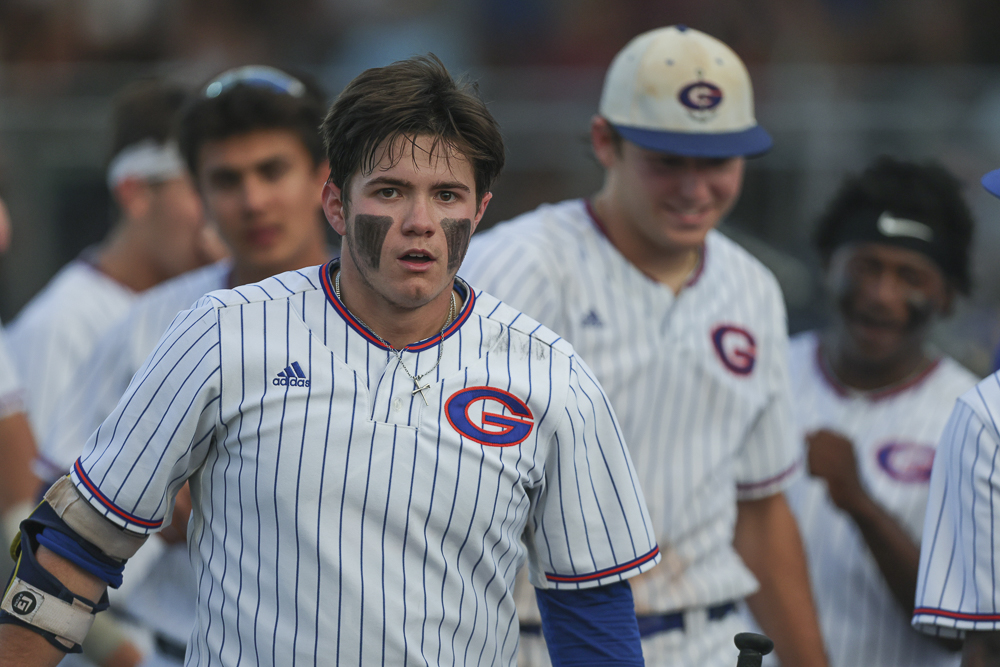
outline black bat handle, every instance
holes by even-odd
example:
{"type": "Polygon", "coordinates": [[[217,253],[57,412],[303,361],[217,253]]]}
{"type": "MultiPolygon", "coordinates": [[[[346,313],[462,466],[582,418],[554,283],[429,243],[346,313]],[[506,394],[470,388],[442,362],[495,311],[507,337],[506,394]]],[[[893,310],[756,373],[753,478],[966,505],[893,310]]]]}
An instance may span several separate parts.
{"type": "Polygon", "coordinates": [[[734,642],[737,647],[740,651],[738,660],[737,667],[761,667],[763,656],[768,654],[772,651],[774,646],[773,641],[764,635],[746,632],[735,635],[734,642]]]}

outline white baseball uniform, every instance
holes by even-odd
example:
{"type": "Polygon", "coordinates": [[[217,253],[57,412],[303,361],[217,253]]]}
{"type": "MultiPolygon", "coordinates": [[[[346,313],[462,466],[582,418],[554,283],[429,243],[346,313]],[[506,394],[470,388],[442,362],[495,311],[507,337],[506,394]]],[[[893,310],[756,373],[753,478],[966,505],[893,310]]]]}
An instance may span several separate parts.
{"type": "Polygon", "coordinates": [[[995,507],[1000,507],[1000,473],[996,470],[1000,459],[1000,374],[993,373],[959,398],[942,436],[934,463],[923,533],[920,566],[913,623],[920,631],[951,637],[964,636],[965,631],[1000,631],[1000,615],[997,555],[1000,551],[1000,531],[995,507]]]}
{"type": "MultiPolygon", "coordinates": [[[[802,435],[824,428],[840,433],[853,442],[860,476],[867,492],[918,543],[921,535],[935,448],[957,397],[976,384],[978,378],[948,357],[941,358],[918,376],[884,391],[860,392],[844,387],[828,372],[819,353],[819,336],[812,331],[791,339],[789,365],[796,422],[802,435]]],[[[862,665],[913,667],[917,665],[958,665],[961,656],[912,631],[909,612],[899,607],[854,521],[831,502],[824,480],[803,477],[788,488],[787,497],[798,520],[808,558],[815,603],[831,667],[855,667],[862,665]]]]}
{"type": "MultiPolygon", "coordinates": [[[[702,262],[679,294],[643,274],[612,245],[586,201],[574,200],[539,208],[473,237],[462,271],[471,282],[539,320],[570,341],[595,372],[618,415],[645,494],[664,560],[658,568],[630,582],[639,616],[686,610],[695,615],[714,605],[744,598],[758,586],[732,546],[737,500],[764,497],[782,491],[798,467],[799,452],[792,433],[786,368],[787,340],[783,301],[775,279],[757,260],[716,231],[706,238],[702,262]]],[[[686,631],[665,631],[643,640],[647,664],[732,666],[736,660],[731,617],[728,623],[709,622],[700,637],[689,622],[686,631]]],[[[519,599],[527,618],[537,618],[531,594],[519,599]]]]}
{"type": "Polygon", "coordinates": [[[60,412],[40,441],[38,474],[51,482],[67,473],[80,453],[85,442],[117,405],[132,379],[177,314],[189,308],[205,294],[227,287],[231,264],[227,259],[183,274],[149,289],[137,298],[126,314],[105,332],[86,361],[79,366],[74,377],[62,395],[60,412]]]}
{"type": "Polygon", "coordinates": [[[74,376],[77,369],[89,357],[101,335],[124,314],[136,297],[136,293],[111,278],[83,259],[77,259],[64,266],[44,289],[31,300],[8,327],[8,338],[15,365],[23,383],[27,413],[35,434],[44,435],[61,408],[61,395],[74,376]]]}
{"type": "Polygon", "coordinates": [[[112,414],[91,439],[71,474],[80,491],[111,521],[135,531],[152,533],[170,518],[174,493],[189,479],[195,506],[189,536],[200,591],[187,665],[286,664],[514,664],[518,622],[511,593],[516,569],[527,557],[535,586],[573,589],[614,583],[652,568],[659,555],[638,484],[616,420],[602,390],[570,345],[526,316],[457,282],[465,303],[456,320],[440,335],[406,347],[400,362],[347,312],[334,294],[327,265],[278,275],[256,284],[213,293],[177,317],[112,414]],[[441,344],[441,362],[424,380],[432,386],[418,394],[403,365],[417,376],[435,364],[441,344]]]}

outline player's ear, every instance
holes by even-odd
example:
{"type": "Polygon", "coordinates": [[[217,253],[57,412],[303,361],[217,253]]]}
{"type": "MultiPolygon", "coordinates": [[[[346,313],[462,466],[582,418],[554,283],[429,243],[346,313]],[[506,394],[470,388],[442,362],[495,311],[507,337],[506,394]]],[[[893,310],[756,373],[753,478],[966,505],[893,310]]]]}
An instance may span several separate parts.
{"type": "Polygon", "coordinates": [[[475,219],[473,220],[471,232],[474,232],[482,218],[486,210],[487,206],[493,195],[490,191],[484,194],[477,208],[475,219]]]}
{"type": "Polygon", "coordinates": [[[343,199],[341,189],[335,185],[332,181],[327,180],[323,186],[322,195],[322,204],[323,210],[330,225],[336,232],[342,236],[346,236],[346,208],[343,199]]]}
{"type": "Polygon", "coordinates": [[[595,115],[591,121],[591,136],[592,148],[599,163],[606,169],[611,167],[619,155],[621,148],[620,144],[621,140],[608,121],[599,115],[595,115]]]}

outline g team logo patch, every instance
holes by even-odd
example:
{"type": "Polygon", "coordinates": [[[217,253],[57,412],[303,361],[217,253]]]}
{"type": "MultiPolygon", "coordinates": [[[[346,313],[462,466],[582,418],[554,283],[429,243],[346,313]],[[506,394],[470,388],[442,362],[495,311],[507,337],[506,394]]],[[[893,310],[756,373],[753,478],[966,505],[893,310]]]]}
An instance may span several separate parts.
{"type": "Polygon", "coordinates": [[[698,120],[708,120],[714,113],[716,109],[722,102],[724,98],[722,90],[717,85],[701,80],[690,84],[681,89],[678,95],[678,99],[683,106],[687,108],[693,117],[698,120]]]}
{"type": "Polygon", "coordinates": [[[520,444],[530,435],[534,425],[533,415],[527,405],[513,394],[492,387],[478,386],[460,390],[451,395],[445,403],[445,411],[448,421],[454,429],[467,438],[486,446],[506,447],[520,444]]]}
{"type": "Polygon", "coordinates": [[[751,374],[755,365],[756,351],[756,344],[753,335],[741,327],[730,325],[719,325],[712,332],[711,336],[714,348],[724,366],[733,373],[745,376],[751,374]]]}
{"type": "Polygon", "coordinates": [[[909,443],[889,442],[880,447],[877,451],[877,460],[880,467],[894,480],[906,483],[929,483],[935,451],[932,446],[909,443]]]}

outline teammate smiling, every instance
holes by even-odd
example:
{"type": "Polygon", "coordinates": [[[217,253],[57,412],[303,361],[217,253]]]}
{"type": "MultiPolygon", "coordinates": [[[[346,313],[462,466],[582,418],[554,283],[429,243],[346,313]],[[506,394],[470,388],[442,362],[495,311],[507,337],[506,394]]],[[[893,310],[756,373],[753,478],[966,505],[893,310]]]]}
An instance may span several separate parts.
{"type": "Polygon", "coordinates": [[[363,73],[342,92],[323,125],[332,172],[322,200],[327,218],[344,236],[344,260],[284,274],[240,288],[212,293],[177,319],[67,477],[52,487],[41,507],[22,525],[21,560],[0,614],[0,666],[53,664],[80,641],[97,601],[147,535],[169,521],[176,490],[190,479],[194,511],[189,538],[200,580],[197,615],[186,659],[188,665],[287,664],[515,664],[518,622],[512,596],[514,573],[526,559],[554,629],[553,651],[568,662],[642,664],[628,578],[653,567],[660,558],[629,457],[603,392],[571,347],[545,328],[455,277],[469,236],[481,218],[504,160],[500,132],[481,100],[454,82],[437,59],[418,58],[363,73]],[[276,386],[270,381],[298,363],[310,386],[276,386]],[[63,584],[85,600],[70,606],[55,598],[71,599],[63,584]]]}
{"type": "MultiPolygon", "coordinates": [[[[473,283],[536,318],[570,341],[603,383],[620,418],[665,553],[664,564],[632,582],[647,665],[731,666],[737,659],[732,636],[743,627],[734,611],[737,602],[761,587],[751,601],[784,664],[822,666],[825,662],[810,596],[799,534],[781,491],[791,479],[799,459],[791,429],[786,369],[786,324],[782,298],[774,277],[752,257],[713,229],[737,200],[743,180],[744,158],[767,151],[772,140],[754,119],[751,81],[739,57],[717,39],[679,25],[638,35],[616,56],[606,76],[598,114],[591,124],[592,146],[604,172],[604,186],[590,199],[546,205],[474,238],[463,271],[473,283]]],[[[542,661],[537,620],[528,599],[519,600],[527,618],[523,636],[527,661],[542,661]]]]}
{"type": "Polygon", "coordinates": [[[933,322],[950,311],[954,294],[970,289],[968,257],[973,225],[956,179],[941,167],[881,158],[860,174],[847,179],[821,218],[817,240],[835,307],[832,322],[824,332],[808,332],[793,339],[790,348],[790,371],[797,423],[804,436],[812,479],[799,480],[787,493],[804,538],[818,614],[832,666],[878,665],[882,666],[957,665],[959,659],[954,650],[917,634],[909,627],[917,581],[918,551],[935,447],[957,397],[974,385],[978,379],[953,360],[933,353],[926,344],[933,322]]]}

